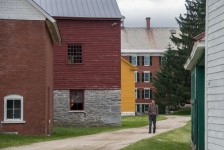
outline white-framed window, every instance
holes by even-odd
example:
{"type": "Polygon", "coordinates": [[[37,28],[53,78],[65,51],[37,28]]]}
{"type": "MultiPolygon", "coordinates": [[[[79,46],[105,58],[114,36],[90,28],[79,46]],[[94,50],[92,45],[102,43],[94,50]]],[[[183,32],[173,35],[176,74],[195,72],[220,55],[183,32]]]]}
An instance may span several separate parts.
{"type": "Polygon", "coordinates": [[[9,95],[4,97],[4,121],[1,122],[4,123],[25,123],[25,121],[23,119],[23,96],[17,95],[9,95]]]}
{"type": "Polygon", "coordinates": [[[150,66],[150,56],[144,56],[144,66],[150,66]]]}
{"type": "Polygon", "coordinates": [[[139,82],[139,75],[138,71],[133,72],[135,73],[135,82],[139,82]]]}
{"type": "Polygon", "coordinates": [[[144,99],[150,99],[150,89],[144,89],[144,99]]]}
{"type": "Polygon", "coordinates": [[[150,82],[150,72],[143,72],[144,78],[144,82],[150,82]]]}
{"type": "Polygon", "coordinates": [[[130,63],[134,65],[135,66],[139,65],[138,64],[138,57],[135,55],[133,55],[129,57],[129,59],[130,63]]]}

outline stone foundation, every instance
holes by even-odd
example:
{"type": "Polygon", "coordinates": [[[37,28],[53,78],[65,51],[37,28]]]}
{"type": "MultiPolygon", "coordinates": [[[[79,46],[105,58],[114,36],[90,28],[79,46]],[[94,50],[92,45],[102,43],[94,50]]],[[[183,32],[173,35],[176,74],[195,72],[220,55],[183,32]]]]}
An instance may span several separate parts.
{"type": "Polygon", "coordinates": [[[76,126],[80,127],[101,126],[116,126],[120,125],[121,120],[120,101],[120,90],[85,90],[84,93],[84,111],[74,112],[75,111],[70,111],[69,100],[69,90],[55,90],[54,93],[54,121],[55,125],[60,126],[76,126]]]}

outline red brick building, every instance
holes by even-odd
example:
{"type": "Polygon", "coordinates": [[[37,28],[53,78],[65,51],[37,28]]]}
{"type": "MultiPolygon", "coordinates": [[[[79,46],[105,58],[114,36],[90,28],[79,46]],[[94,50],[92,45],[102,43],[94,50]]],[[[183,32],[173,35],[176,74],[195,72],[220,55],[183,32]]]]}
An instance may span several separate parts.
{"type": "Polygon", "coordinates": [[[41,7],[57,20],[62,38],[62,46],[54,46],[54,93],[55,111],[54,120],[57,125],[80,126],[116,125],[120,123],[120,78],[121,66],[120,59],[121,55],[120,48],[121,30],[120,25],[121,15],[119,9],[115,0],[90,0],[86,1],[72,0],[74,1],[66,0],[61,1],[53,0],[35,0],[41,7]]]}
{"type": "Polygon", "coordinates": [[[121,47],[122,57],[124,58],[138,68],[138,71],[135,72],[136,104],[136,113],[142,113],[147,112],[148,108],[148,103],[150,103],[153,97],[153,93],[157,90],[152,86],[152,79],[155,75],[155,72],[159,70],[160,68],[161,59],[169,44],[173,47],[176,47],[172,43],[170,39],[171,34],[176,34],[180,30],[176,28],[154,28],[150,27],[150,18],[146,18],[146,28],[140,27],[123,27],[121,33],[121,47]]]}
{"type": "Polygon", "coordinates": [[[53,125],[53,76],[53,49],[51,41],[58,42],[60,41],[60,37],[57,26],[54,19],[51,17],[32,1],[22,0],[1,0],[0,3],[0,46],[0,122],[0,132],[10,132],[19,134],[36,135],[46,135],[51,133],[53,125]]]}

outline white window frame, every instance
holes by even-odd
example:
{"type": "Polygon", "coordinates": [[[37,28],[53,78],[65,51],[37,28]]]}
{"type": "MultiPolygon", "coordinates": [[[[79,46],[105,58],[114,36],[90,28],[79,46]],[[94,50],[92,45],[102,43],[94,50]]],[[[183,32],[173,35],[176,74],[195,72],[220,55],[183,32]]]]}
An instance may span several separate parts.
{"type": "Polygon", "coordinates": [[[137,66],[137,55],[132,55],[131,59],[132,57],[132,61],[131,61],[134,66],[137,66]],[[135,64],[133,63],[135,60],[135,64]],[[133,60],[134,60],[134,61],[133,62],[133,60]]]}
{"type": "Polygon", "coordinates": [[[150,88],[144,88],[144,95],[144,99],[150,99],[150,88]],[[146,93],[145,95],[146,92],[145,91],[148,90],[149,92],[149,97],[147,98],[145,97],[146,93]]]}
{"type": "Polygon", "coordinates": [[[135,88],[135,100],[136,98],[137,100],[138,94],[137,90],[139,89],[135,88]]]}
{"type": "Polygon", "coordinates": [[[144,71],[143,74],[144,72],[144,82],[146,82],[146,83],[150,82],[150,71],[144,71]],[[148,74],[148,81],[145,80],[146,79],[145,74],[148,74]]]}
{"type": "Polygon", "coordinates": [[[144,56],[144,66],[150,66],[150,56],[144,56]],[[147,57],[149,61],[148,60],[148,64],[147,65],[145,59],[146,61],[146,57],[147,57]]]}
{"type": "Polygon", "coordinates": [[[4,97],[4,121],[1,121],[1,123],[25,123],[25,121],[23,119],[23,112],[24,114],[23,107],[23,96],[17,95],[12,94],[14,95],[9,95],[4,97]],[[21,118],[19,119],[7,119],[7,101],[10,100],[20,100],[21,102],[21,118]]]}
{"type": "Polygon", "coordinates": [[[135,73],[135,82],[137,82],[137,79],[138,71],[133,72],[135,73]]]}

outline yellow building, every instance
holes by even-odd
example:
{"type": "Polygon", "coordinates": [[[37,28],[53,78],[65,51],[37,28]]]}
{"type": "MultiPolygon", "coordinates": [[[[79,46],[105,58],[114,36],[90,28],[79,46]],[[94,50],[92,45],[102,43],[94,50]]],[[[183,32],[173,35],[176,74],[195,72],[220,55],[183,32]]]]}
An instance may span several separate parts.
{"type": "Polygon", "coordinates": [[[121,58],[121,115],[124,116],[128,116],[135,115],[135,76],[134,72],[137,71],[137,68],[135,67],[127,61],[125,59],[121,58]]]}

